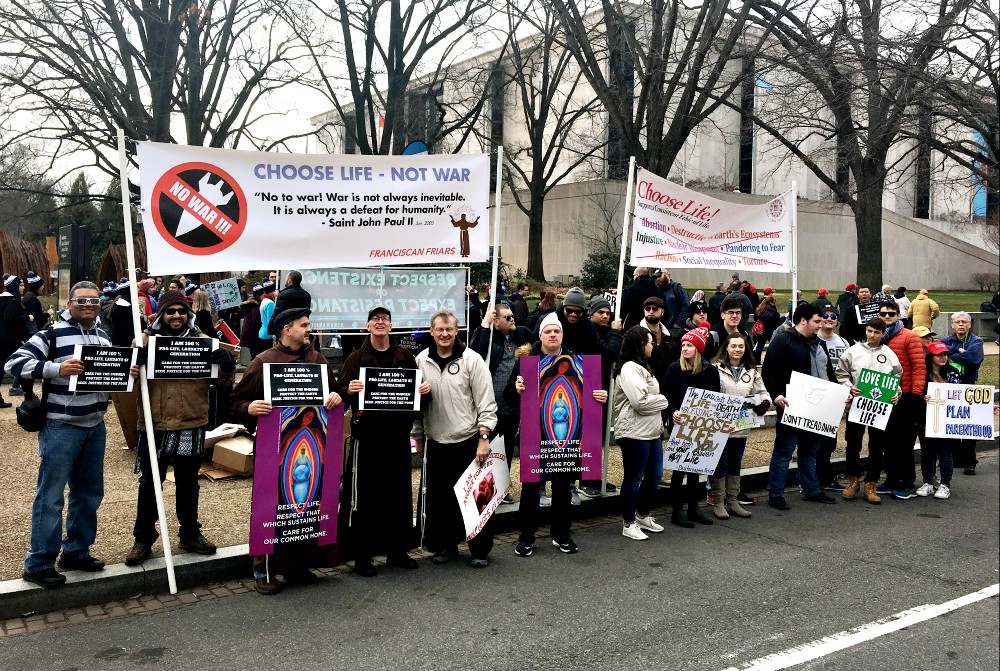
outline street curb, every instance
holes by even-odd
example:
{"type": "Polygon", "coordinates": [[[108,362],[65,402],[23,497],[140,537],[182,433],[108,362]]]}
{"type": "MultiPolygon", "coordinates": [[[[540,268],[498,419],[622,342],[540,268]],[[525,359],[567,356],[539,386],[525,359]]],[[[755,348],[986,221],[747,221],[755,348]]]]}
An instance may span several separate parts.
{"type": "MultiPolygon", "coordinates": [[[[140,596],[168,593],[168,584],[164,559],[160,557],[147,560],[141,567],[127,567],[123,564],[110,565],[99,573],[66,572],[68,580],[64,587],[46,589],[20,579],[0,581],[0,620],[44,614],[56,611],[126,600],[140,596]]],[[[184,553],[174,555],[176,586],[181,591],[211,583],[248,578],[251,574],[248,544],[220,548],[215,555],[206,556],[184,553]]],[[[572,506],[572,519],[579,520],[618,514],[620,503],[616,493],[596,499],[583,499],[580,506],[572,506]]],[[[518,531],[518,504],[500,506],[494,518],[494,534],[518,531]]],[[[742,474],[742,490],[749,492],[762,492],[766,490],[769,468],[763,466],[744,470],[742,474]]],[[[654,508],[670,505],[670,488],[662,483],[654,497],[654,508]]],[[[789,468],[786,488],[796,487],[797,465],[794,461],[789,468]]],[[[550,508],[539,508],[539,525],[544,528],[550,524],[550,508]]],[[[980,452],[997,448],[997,441],[977,441],[976,450],[980,452]]],[[[841,458],[832,461],[835,474],[844,472],[845,460],[841,458]]],[[[914,460],[919,465],[919,448],[914,449],[914,460]]],[[[350,559],[342,556],[341,561],[350,559]]]]}

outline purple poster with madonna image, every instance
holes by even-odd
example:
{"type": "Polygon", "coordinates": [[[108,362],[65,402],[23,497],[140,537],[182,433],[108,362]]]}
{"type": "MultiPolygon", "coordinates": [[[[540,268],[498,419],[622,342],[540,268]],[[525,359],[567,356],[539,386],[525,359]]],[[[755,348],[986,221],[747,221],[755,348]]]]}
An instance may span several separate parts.
{"type": "Polygon", "coordinates": [[[267,555],[304,545],[323,546],[335,543],[337,539],[337,515],[342,464],[343,426],[343,408],[339,407],[331,412],[322,407],[299,406],[276,408],[259,419],[256,437],[254,475],[250,531],[250,555],[267,555]]]}
{"type": "Polygon", "coordinates": [[[602,464],[602,405],[593,398],[593,392],[601,387],[601,357],[594,355],[550,355],[546,356],[525,356],[520,359],[520,375],[524,378],[525,389],[521,396],[520,448],[520,477],[522,482],[538,482],[558,473],[589,480],[600,480],[602,464]]]}

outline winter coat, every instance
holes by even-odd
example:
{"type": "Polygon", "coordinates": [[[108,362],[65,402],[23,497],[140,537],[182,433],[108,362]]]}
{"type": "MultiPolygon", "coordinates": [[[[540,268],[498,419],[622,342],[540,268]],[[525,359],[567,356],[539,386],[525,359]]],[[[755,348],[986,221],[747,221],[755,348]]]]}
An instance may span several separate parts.
{"type": "Polygon", "coordinates": [[[414,411],[384,410],[364,412],[358,409],[359,394],[351,394],[348,390],[351,381],[360,379],[360,369],[384,367],[416,370],[417,366],[414,356],[404,348],[391,344],[386,352],[379,352],[372,346],[370,338],[366,338],[361,347],[350,354],[343,362],[335,387],[338,393],[353,410],[352,427],[352,437],[359,439],[366,437],[390,436],[394,438],[405,438],[408,446],[408,436],[413,423],[414,411]]]}
{"type": "MultiPolygon", "coordinates": [[[[624,291],[622,297],[621,315],[623,320],[623,327],[624,331],[638,324],[644,317],[644,311],[643,304],[646,299],[652,296],[663,298],[663,294],[657,286],[654,279],[648,275],[641,275],[632,282],[624,291]]],[[[664,318],[669,317],[669,312],[665,312],[664,318]]]]}
{"type": "Polygon", "coordinates": [[[970,333],[963,341],[954,335],[947,336],[941,340],[949,348],[951,365],[961,373],[962,383],[967,384],[975,384],[978,380],[979,370],[984,359],[984,342],[980,337],[970,333]],[[958,349],[965,349],[961,354],[958,349]]]}
{"type": "Polygon", "coordinates": [[[691,371],[681,371],[680,362],[674,362],[668,368],[666,376],[667,380],[665,392],[669,402],[669,413],[677,412],[680,408],[688,388],[694,388],[717,392],[721,392],[721,384],[719,370],[703,359],[701,372],[696,374],[691,371]]]}
{"type": "Polygon", "coordinates": [[[926,374],[924,352],[920,338],[912,331],[904,327],[887,341],[885,343],[896,355],[902,367],[901,392],[906,393],[922,394],[924,389],[923,385],[926,374]]]}
{"type": "MultiPolygon", "coordinates": [[[[793,371],[808,375],[812,374],[812,347],[821,347],[824,353],[828,352],[824,343],[818,338],[811,339],[804,336],[793,327],[786,330],[776,332],[771,341],[761,372],[765,386],[772,399],[785,395],[786,387],[793,371]]],[[[837,382],[828,353],[827,356],[826,379],[832,382],[837,382]]]]}
{"type": "Polygon", "coordinates": [[[913,329],[922,325],[931,330],[933,319],[939,316],[940,309],[937,303],[924,294],[919,294],[911,303],[906,315],[912,322],[913,329]]]}
{"type": "Polygon", "coordinates": [[[688,317],[688,311],[690,300],[683,286],[678,282],[671,280],[669,284],[661,291],[666,305],[665,311],[661,321],[677,335],[688,317]]]}
{"type": "MultiPolygon", "coordinates": [[[[760,395],[770,403],[771,399],[765,387],[762,376],[756,368],[744,369],[738,379],[734,377],[733,372],[727,364],[721,361],[715,364],[719,371],[720,379],[720,391],[727,394],[744,397],[760,395]]],[[[749,435],[750,429],[730,433],[730,438],[742,438],[749,435]]]]}
{"type": "Polygon", "coordinates": [[[552,312],[556,311],[557,308],[554,306],[550,308],[543,308],[539,305],[527,316],[527,326],[533,333],[536,332],[541,321],[544,317],[552,312]]]}
{"type": "Polygon", "coordinates": [[[452,444],[462,442],[482,431],[489,433],[494,429],[497,421],[497,410],[491,377],[483,359],[474,351],[457,341],[454,346],[458,358],[452,361],[442,370],[439,365],[430,355],[430,349],[422,351],[416,358],[416,363],[431,387],[430,394],[423,397],[421,412],[414,420],[410,436],[415,439],[429,438],[440,444],[452,444]]]}
{"type": "Polygon", "coordinates": [[[0,294],[0,341],[14,343],[14,349],[28,338],[27,326],[29,319],[28,313],[17,298],[6,291],[0,294]]]}
{"type": "MultiPolygon", "coordinates": [[[[505,336],[498,330],[494,329],[492,343],[490,343],[490,329],[484,328],[480,325],[474,327],[470,337],[469,346],[485,360],[489,349],[491,354],[489,360],[489,367],[491,375],[495,372],[502,358],[505,336]]],[[[518,325],[511,334],[511,339],[516,347],[533,341],[533,334],[528,328],[518,325]]]]}
{"type": "Polygon", "coordinates": [[[668,407],[668,400],[660,391],[659,385],[655,377],[644,367],[634,362],[630,361],[625,363],[614,381],[614,422],[616,439],[627,438],[638,440],[651,440],[662,436],[663,424],[661,411],[668,407]]]}
{"type": "Polygon", "coordinates": [[[888,346],[880,345],[873,349],[865,343],[860,342],[851,346],[840,358],[835,372],[838,382],[849,387],[856,386],[861,370],[867,369],[898,376],[902,374],[902,367],[896,354],[888,346]]]}

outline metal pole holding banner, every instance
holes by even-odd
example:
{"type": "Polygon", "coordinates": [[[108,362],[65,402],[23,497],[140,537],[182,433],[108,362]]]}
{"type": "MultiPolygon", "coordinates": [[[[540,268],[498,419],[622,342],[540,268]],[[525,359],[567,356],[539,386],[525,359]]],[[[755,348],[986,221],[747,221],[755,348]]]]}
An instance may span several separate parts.
{"type": "Polygon", "coordinates": [[[791,187],[791,239],[792,257],[791,262],[792,284],[792,292],[790,316],[793,315],[798,303],[797,249],[798,245],[797,236],[797,182],[792,180],[791,187]]]}
{"type": "MultiPolygon", "coordinates": [[[[177,594],[177,589],[169,532],[163,499],[162,485],[159,478],[154,475],[160,472],[156,451],[148,387],[145,366],[141,366],[139,378],[140,391],[151,470],[161,535],[170,594],[177,594]]],[[[133,324],[137,344],[141,344],[143,332],[139,310],[134,242],[128,190],[127,165],[124,129],[118,128],[117,133],[118,151],[123,218],[130,290],[133,324]]]]}
{"type": "MultiPolygon", "coordinates": [[[[635,177],[635,156],[630,156],[627,187],[624,204],[623,227],[621,243],[613,321],[619,321],[622,301],[624,266],[632,219],[632,206],[635,177]]],[[[603,455],[601,486],[602,495],[606,494],[607,477],[609,461],[610,433],[613,416],[614,372],[609,382],[608,413],[608,419],[605,424],[602,447],[603,455]]]]}
{"type": "MultiPolygon", "coordinates": [[[[500,230],[502,210],[501,205],[503,157],[503,146],[498,146],[497,151],[497,169],[495,187],[494,225],[493,236],[493,253],[490,294],[490,307],[494,306],[496,302],[496,292],[498,276],[500,230]]],[[[491,355],[493,334],[493,325],[490,323],[488,345],[485,363],[489,369],[491,355]]]]}

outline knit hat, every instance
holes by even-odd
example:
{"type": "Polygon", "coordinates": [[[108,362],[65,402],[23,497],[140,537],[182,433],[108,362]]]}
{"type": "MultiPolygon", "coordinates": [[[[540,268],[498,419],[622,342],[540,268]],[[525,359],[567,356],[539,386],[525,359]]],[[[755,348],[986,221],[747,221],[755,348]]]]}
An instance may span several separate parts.
{"type": "Polygon", "coordinates": [[[270,293],[274,291],[276,286],[275,282],[269,279],[265,279],[260,283],[262,288],[265,293],[270,293]]]}
{"type": "Polygon", "coordinates": [[[688,312],[689,316],[694,314],[701,313],[707,313],[707,307],[705,301],[692,301],[689,306],[688,312]]]}
{"type": "Polygon", "coordinates": [[[720,312],[725,312],[729,310],[738,309],[742,310],[744,306],[739,294],[735,293],[731,293],[724,298],[720,307],[720,312]]]}
{"type": "Polygon", "coordinates": [[[562,325],[556,312],[549,312],[542,320],[539,326],[539,334],[548,326],[555,325],[562,331],[562,325]]]}
{"type": "Polygon", "coordinates": [[[174,306],[180,306],[190,311],[190,306],[184,294],[175,290],[167,290],[162,296],[157,306],[156,316],[158,319],[166,308],[174,306]]]}
{"type": "Polygon", "coordinates": [[[44,278],[41,277],[35,274],[34,271],[29,271],[26,277],[26,281],[29,288],[34,289],[40,288],[44,283],[44,278]]]}
{"type": "Polygon", "coordinates": [[[147,278],[138,282],[138,289],[140,292],[147,293],[152,287],[154,283],[152,279],[147,278]]]}
{"type": "Polygon", "coordinates": [[[949,349],[943,342],[939,341],[935,341],[930,344],[927,349],[928,353],[933,355],[949,353],[949,349]]]}
{"type": "Polygon", "coordinates": [[[682,344],[685,342],[689,342],[697,349],[700,354],[703,354],[709,337],[709,329],[707,325],[703,325],[686,333],[685,333],[681,339],[682,344]]]}
{"type": "Polygon", "coordinates": [[[845,289],[848,291],[853,291],[859,289],[858,285],[852,282],[847,284],[845,289]]]}
{"type": "Polygon", "coordinates": [[[252,288],[252,293],[255,298],[258,298],[263,295],[264,291],[263,287],[259,283],[255,283],[252,288]]]}
{"type": "Polygon", "coordinates": [[[195,291],[200,287],[198,285],[190,281],[184,288],[183,292],[185,296],[192,296],[195,291]]]}
{"type": "Polygon", "coordinates": [[[611,304],[607,299],[600,295],[596,295],[591,299],[589,311],[589,315],[594,315],[599,309],[605,308],[611,311],[611,304]]]}
{"type": "Polygon", "coordinates": [[[130,294],[130,289],[131,285],[127,278],[123,278],[122,281],[115,285],[112,291],[112,295],[120,295],[125,296],[130,294]]]}
{"type": "Polygon", "coordinates": [[[4,274],[4,288],[9,291],[13,291],[17,289],[21,284],[21,280],[18,276],[10,274],[4,274]]]}
{"type": "Polygon", "coordinates": [[[586,310],[587,306],[585,292],[579,287],[572,287],[567,293],[562,303],[563,307],[574,307],[586,310]]]}

